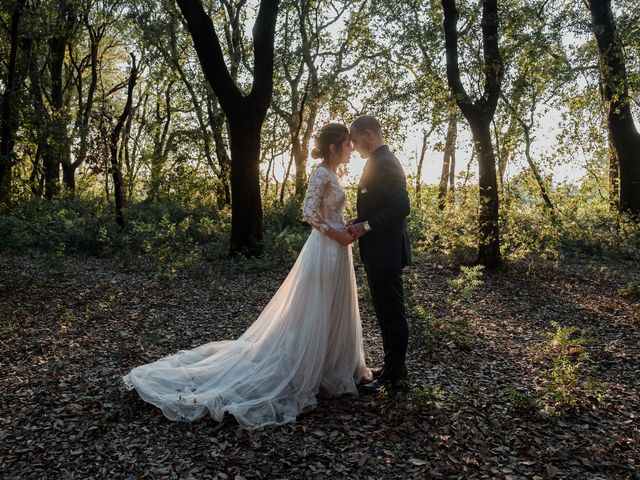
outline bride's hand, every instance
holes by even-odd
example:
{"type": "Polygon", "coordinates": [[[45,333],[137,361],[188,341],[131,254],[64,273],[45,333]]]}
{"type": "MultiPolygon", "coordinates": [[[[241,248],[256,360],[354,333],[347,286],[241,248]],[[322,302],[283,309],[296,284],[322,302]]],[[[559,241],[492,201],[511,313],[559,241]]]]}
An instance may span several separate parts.
{"type": "Polygon", "coordinates": [[[350,230],[345,230],[341,232],[340,233],[337,239],[337,240],[341,245],[346,246],[350,245],[354,240],[354,238],[350,232],[348,231],[350,230]]]}

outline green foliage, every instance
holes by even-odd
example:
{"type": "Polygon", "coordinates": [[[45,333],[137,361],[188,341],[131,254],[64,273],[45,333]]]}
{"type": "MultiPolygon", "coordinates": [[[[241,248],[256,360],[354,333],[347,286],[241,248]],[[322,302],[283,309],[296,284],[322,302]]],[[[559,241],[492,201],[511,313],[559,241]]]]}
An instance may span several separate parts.
{"type": "Polygon", "coordinates": [[[78,253],[100,256],[131,256],[144,255],[162,262],[170,257],[191,252],[197,245],[208,243],[226,244],[228,223],[225,222],[225,213],[216,211],[215,207],[210,205],[198,205],[189,210],[174,202],[149,203],[145,202],[130,205],[125,211],[126,227],[121,231],[116,224],[111,209],[98,200],[63,198],[48,202],[37,200],[17,204],[11,212],[0,216],[0,248],[17,249],[36,248],[59,255],[78,253]]]}
{"type": "MultiPolygon", "coordinates": [[[[437,317],[429,312],[422,306],[414,304],[414,294],[408,296],[409,309],[413,316],[411,340],[414,346],[428,353],[433,351],[437,345],[452,345],[461,350],[468,350],[472,347],[474,338],[473,329],[469,321],[469,317],[473,310],[472,298],[474,293],[483,283],[481,279],[483,272],[483,266],[466,267],[462,266],[459,276],[448,281],[452,291],[446,295],[445,300],[447,304],[447,313],[441,317],[437,317]]],[[[410,288],[405,289],[410,292],[410,288]]]]}
{"type": "MultiPolygon", "coordinates": [[[[52,201],[35,200],[18,203],[9,211],[0,215],[0,249],[19,250],[34,248],[60,257],[72,254],[119,258],[125,260],[139,257],[150,261],[162,278],[170,280],[184,269],[197,269],[201,261],[217,261],[227,256],[231,224],[230,208],[219,209],[213,199],[201,197],[200,201],[191,200],[185,203],[164,199],[131,203],[125,210],[126,227],[121,231],[115,222],[112,207],[97,199],[75,199],[63,197],[52,201]]],[[[266,200],[264,212],[265,233],[264,238],[266,254],[261,258],[240,260],[239,267],[269,269],[275,266],[292,264],[308,236],[310,229],[301,219],[300,200],[292,197],[282,205],[274,200],[266,200]]]]}
{"type": "MultiPolygon", "coordinates": [[[[577,189],[568,185],[559,185],[550,191],[556,206],[555,216],[551,216],[541,199],[537,184],[529,175],[521,175],[512,181],[502,197],[500,211],[501,249],[505,260],[518,260],[526,258],[559,259],[567,257],[596,257],[601,256],[640,260],[640,224],[612,209],[605,198],[597,194],[598,189],[587,180],[577,189]]],[[[415,253],[447,257],[462,264],[474,263],[477,253],[477,187],[466,187],[456,192],[456,203],[448,203],[443,211],[438,210],[436,186],[423,187],[421,202],[417,202],[411,187],[412,211],[408,221],[408,227],[415,253]]]]}
{"type": "Polygon", "coordinates": [[[635,273],[637,274],[633,274],[632,279],[623,287],[619,290],[620,294],[626,297],[631,298],[640,298],[640,274],[635,273]]]}
{"type": "Polygon", "coordinates": [[[541,400],[539,395],[525,391],[519,390],[513,387],[509,387],[505,390],[509,397],[512,408],[518,411],[529,412],[533,412],[539,408],[541,400]]]}
{"type": "Polygon", "coordinates": [[[408,399],[413,409],[419,412],[429,411],[440,407],[445,398],[443,390],[437,386],[429,384],[419,387],[413,388],[408,395],[408,399]]]}
{"type": "Polygon", "coordinates": [[[449,285],[451,286],[457,297],[452,301],[457,303],[460,299],[464,301],[469,301],[474,291],[484,283],[482,279],[484,268],[481,264],[476,266],[468,267],[462,266],[460,275],[457,277],[448,281],[449,285]]]}
{"type": "Polygon", "coordinates": [[[408,228],[412,243],[412,248],[416,253],[450,257],[462,263],[469,263],[475,260],[477,253],[477,194],[474,189],[465,190],[460,196],[466,195],[465,202],[454,206],[449,206],[444,212],[440,212],[437,207],[437,186],[423,186],[420,203],[416,200],[414,188],[410,187],[410,194],[412,198],[412,211],[408,221],[408,228]]]}
{"type": "Polygon", "coordinates": [[[588,372],[589,354],[587,348],[590,342],[587,331],[579,329],[573,326],[563,326],[557,322],[551,322],[555,330],[547,333],[548,340],[533,349],[535,363],[539,365],[540,373],[538,380],[541,385],[541,389],[533,394],[548,412],[555,414],[565,410],[589,404],[597,407],[604,404],[606,397],[606,391],[605,386],[589,377],[588,372]]]}

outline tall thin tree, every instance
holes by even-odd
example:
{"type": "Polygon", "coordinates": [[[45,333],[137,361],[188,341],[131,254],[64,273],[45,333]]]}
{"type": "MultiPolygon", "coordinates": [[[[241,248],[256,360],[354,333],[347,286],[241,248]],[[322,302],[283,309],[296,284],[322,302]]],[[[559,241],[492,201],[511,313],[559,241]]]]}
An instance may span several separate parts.
{"type": "Polygon", "coordinates": [[[117,222],[120,227],[124,227],[124,216],[123,212],[124,204],[124,189],[122,171],[122,166],[118,152],[118,142],[126,121],[130,114],[132,109],[133,99],[133,91],[137,81],[138,73],[138,66],[134,55],[130,53],[132,64],[128,82],[127,95],[125,106],[118,119],[110,138],[111,169],[114,185],[114,195],[116,215],[117,222]]]}

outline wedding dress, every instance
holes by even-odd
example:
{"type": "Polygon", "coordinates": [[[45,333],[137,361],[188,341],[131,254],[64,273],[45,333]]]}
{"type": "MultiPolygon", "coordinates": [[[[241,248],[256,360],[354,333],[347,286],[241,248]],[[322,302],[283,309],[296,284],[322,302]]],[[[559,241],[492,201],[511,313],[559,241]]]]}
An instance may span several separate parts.
{"type": "Polygon", "coordinates": [[[329,226],[344,231],[343,211],[346,199],[335,173],[323,167],[317,167],[311,174],[303,208],[303,218],[314,227],[289,274],[257,319],[237,340],[212,342],[189,350],[185,350],[131,370],[123,379],[128,389],[135,388],[142,399],[157,406],[171,420],[195,421],[208,413],[219,422],[225,413],[233,415],[243,428],[250,429],[293,422],[299,413],[312,409],[316,404],[316,395],[333,396],[357,393],[356,385],[361,379],[372,375],[365,365],[351,246],[343,246],[323,234],[329,226]]]}

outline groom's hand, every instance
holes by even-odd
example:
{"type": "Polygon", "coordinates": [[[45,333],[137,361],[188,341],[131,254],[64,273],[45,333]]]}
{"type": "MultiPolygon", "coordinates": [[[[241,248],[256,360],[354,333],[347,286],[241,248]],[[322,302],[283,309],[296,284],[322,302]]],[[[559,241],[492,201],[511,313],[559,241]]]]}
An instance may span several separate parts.
{"type": "Polygon", "coordinates": [[[355,224],[356,223],[358,219],[356,218],[352,218],[346,222],[346,226],[348,227],[355,224]]]}

